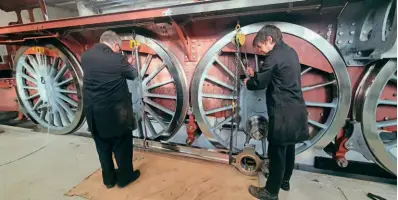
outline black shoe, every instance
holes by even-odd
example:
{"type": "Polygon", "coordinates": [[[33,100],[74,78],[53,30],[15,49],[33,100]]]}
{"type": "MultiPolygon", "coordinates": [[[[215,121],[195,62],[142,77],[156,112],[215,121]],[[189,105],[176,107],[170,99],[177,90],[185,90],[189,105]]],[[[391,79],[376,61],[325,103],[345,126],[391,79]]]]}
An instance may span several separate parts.
{"type": "Polygon", "coordinates": [[[112,183],[114,184],[110,184],[106,185],[106,188],[109,189],[114,187],[116,183],[112,183]]]}
{"type": "Polygon", "coordinates": [[[117,182],[118,187],[122,188],[125,187],[131,183],[137,180],[140,176],[140,170],[135,170],[130,177],[131,178],[126,179],[128,180],[121,181],[119,177],[118,180],[118,184],[117,182]]]}
{"type": "Polygon", "coordinates": [[[285,191],[289,191],[290,189],[290,185],[289,181],[283,181],[280,188],[285,191]]]}
{"type": "Polygon", "coordinates": [[[256,187],[252,185],[251,185],[248,190],[251,195],[258,199],[263,200],[278,200],[278,196],[277,195],[273,195],[268,192],[265,188],[256,187]]]}

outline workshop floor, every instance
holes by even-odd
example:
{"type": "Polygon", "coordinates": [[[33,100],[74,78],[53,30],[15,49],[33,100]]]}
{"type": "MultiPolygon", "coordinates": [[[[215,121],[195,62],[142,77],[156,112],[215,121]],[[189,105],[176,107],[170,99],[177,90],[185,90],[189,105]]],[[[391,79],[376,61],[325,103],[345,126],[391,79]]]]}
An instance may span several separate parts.
{"type": "MultiPolygon", "coordinates": [[[[70,197],[65,195],[69,191],[76,186],[78,187],[86,181],[90,181],[89,176],[94,173],[93,178],[99,166],[93,141],[89,138],[70,135],[68,136],[58,136],[32,132],[26,129],[1,126],[6,131],[0,134],[0,200],[61,200],[65,199],[78,200],[85,199],[77,196],[70,197]]],[[[397,199],[396,185],[383,184],[313,173],[299,171],[295,171],[292,182],[292,191],[288,192],[281,192],[280,197],[281,200],[316,200],[320,199],[329,200],[367,200],[366,193],[370,192],[381,196],[389,200],[397,199]]],[[[150,199],[152,198],[141,196],[139,199],[150,199]]],[[[209,198],[197,197],[196,199],[215,199],[209,198]]],[[[123,200],[138,199],[136,198],[124,198],[123,200]]],[[[213,168],[205,169],[198,170],[214,170],[213,168]]],[[[265,181],[261,180],[256,182],[262,183],[265,181]]],[[[235,176],[241,176],[237,172],[235,176]]],[[[94,195],[90,199],[96,199],[94,195]]],[[[88,189],[87,193],[93,192],[88,189]]],[[[98,190],[105,190],[102,187],[98,190]]]]}

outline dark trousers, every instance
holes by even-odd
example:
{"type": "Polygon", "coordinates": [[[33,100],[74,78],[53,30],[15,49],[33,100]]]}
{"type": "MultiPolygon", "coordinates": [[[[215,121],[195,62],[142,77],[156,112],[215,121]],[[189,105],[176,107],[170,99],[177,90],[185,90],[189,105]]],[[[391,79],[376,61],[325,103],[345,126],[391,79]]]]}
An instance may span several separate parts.
{"type": "Polygon", "coordinates": [[[107,138],[102,138],[96,133],[95,129],[91,131],[94,139],[102,170],[103,182],[106,185],[114,184],[115,183],[124,184],[128,182],[133,175],[133,169],[132,160],[133,154],[132,139],[132,135],[131,131],[126,131],[126,133],[119,137],[107,138]],[[112,157],[112,153],[114,154],[118,168],[116,171],[113,161],[112,157]]]}
{"type": "Polygon", "coordinates": [[[268,149],[268,155],[270,160],[269,167],[269,175],[265,187],[268,192],[272,194],[278,194],[283,180],[289,181],[292,175],[294,167],[295,157],[295,144],[289,145],[274,145],[270,142],[268,149]]]}

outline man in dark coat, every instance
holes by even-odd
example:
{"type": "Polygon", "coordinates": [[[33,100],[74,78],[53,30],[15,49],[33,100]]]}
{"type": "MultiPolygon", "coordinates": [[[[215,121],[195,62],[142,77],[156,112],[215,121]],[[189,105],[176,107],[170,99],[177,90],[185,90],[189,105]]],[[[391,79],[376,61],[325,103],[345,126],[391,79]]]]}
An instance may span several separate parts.
{"type": "Polygon", "coordinates": [[[133,152],[132,141],[133,119],[131,96],[128,90],[126,79],[133,80],[137,77],[137,70],[129,64],[126,58],[121,53],[122,40],[117,34],[111,31],[105,31],[100,38],[100,43],[96,44],[90,49],[84,52],[81,59],[84,73],[83,84],[83,100],[84,110],[89,128],[95,142],[102,170],[103,182],[107,188],[112,188],[116,183],[120,187],[124,187],[138,178],[140,174],[139,170],[133,170],[132,162],[133,152]],[[115,170],[112,157],[113,152],[119,169],[115,170]]]}
{"type": "Polygon", "coordinates": [[[251,78],[244,81],[249,90],[257,90],[266,89],[266,99],[269,118],[269,124],[268,139],[269,143],[268,152],[268,156],[270,160],[269,171],[269,176],[265,188],[250,186],[249,191],[253,196],[260,199],[273,200],[278,199],[279,189],[290,190],[290,186],[289,181],[293,172],[295,155],[295,144],[309,139],[309,133],[307,121],[307,114],[305,102],[302,94],[300,77],[301,69],[297,53],[293,49],[283,42],[281,32],[276,26],[270,25],[266,25],[257,34],[253,42],[253,46],[257,48],[259,52],[266,55],[264,65],[259,67],[259,71],[255,73],[252,68],[248,67],[247,70],[251,78]]]}

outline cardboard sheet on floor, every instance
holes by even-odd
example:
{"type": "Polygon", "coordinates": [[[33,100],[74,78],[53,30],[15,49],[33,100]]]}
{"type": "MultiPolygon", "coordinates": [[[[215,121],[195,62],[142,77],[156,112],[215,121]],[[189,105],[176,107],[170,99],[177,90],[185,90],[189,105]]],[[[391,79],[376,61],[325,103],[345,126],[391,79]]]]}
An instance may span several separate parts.
{"type": "Polygon", "coordinates": [[[182,157],[172,156],[164,154],[134,151],[134,167],[141,170],[141,177],[135,182],[125,188],[121,189],[116,186],[111,189],[106,189],[102,182],[101,171],[100,169],[95,172],[69,191],[66,195],[71,196],[78,196],[92,200],[184,200],[250,200],[254,199],[248,192],[247,187],[252,184],[257,185],[258,181],[256,176],[252,177],[246,176],[231,166],[192,159],[182,157]]]}

